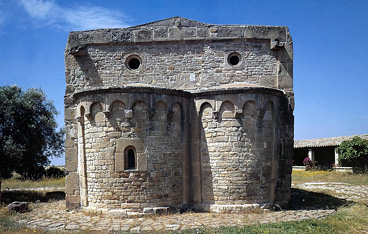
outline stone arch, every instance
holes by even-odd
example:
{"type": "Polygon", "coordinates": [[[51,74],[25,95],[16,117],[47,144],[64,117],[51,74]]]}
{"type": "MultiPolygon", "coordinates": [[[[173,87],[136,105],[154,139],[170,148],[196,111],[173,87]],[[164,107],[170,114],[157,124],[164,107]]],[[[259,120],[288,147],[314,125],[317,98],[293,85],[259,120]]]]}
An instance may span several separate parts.
{"type": "Polygon", "coordinates": [[[110,112],[110,121],[113,126],[117,126],[122,122],[125,120],[125,112],[124,112],[126,108],[125,104],[121,101],[120,100],[116,100],[111,103],[109,108],[110,112]]]}
{"type": "Polygon", "coordinates": [[[182,138],[184,132],[183,127],[184,129],[183,120],[183,108],[181,104],[182,103],[176,102],[172,107],[172,108],[168,110],[167,115],[168,125],[167,123],[168,129],[171,133],[172,132],[174,138],[177,140],[182,138]]]}
{"type": "Polygon", "coordinates": [[[199,198],[200,196],[200,201],[206,203],[210,204],[214,203],[213,184],[213,175],[211,163],[211,155],[216,149],[216,147],[210,147],[209,149],[209,144],[212,144],[213,138],[213,132],[216,127],[216,121],[214,118],[213,108],[211,104],[206,102],[201,105],[200,109],[199,120],[199,125],[198,130],[200,143],[198,148],[199,162],[200,167],[198,173],[201,182],[199,186],[198,193],[199,198]]]}
{"type": "Polygon", "coordinates": [[[251,136],[252,140],[255,140],[256,127],[257,113],[257,105],[255,101],[251,100],[248,101],[244,103],[242,111],[243,113],[241,121],[241,124],[247,134],[249,134],[249,136],[251,136]]]}
{"type": "Polygon", "coordinates": [[[162,101],[157,101],[159,102],[156,102],[154,106],[155,110],[161,111],[163,110],[167,110],[168,106],[166,102],[162,101]]]}
{"type": "Polygon", "coordinates": [[[172,121],[175,122],[182,122],[183,120],[183,108],[181,103],[177,102],[173,105],[172,112],[173,110],[173,114],[172,121]]]}
{"type": "Polygon", "coordinates": [[[90,108],[91,112],[90,113],[93,121],[98,122],[104,122],[105,120],[105,115],[103,113],[103,108],[101,104],[102,103],[97,102],[93,102],[95,103],[92,103],[90,108]]]}
{"type": "Polygon", "coordinates": [[[135,102],[134,102],[132,106],[133,115],[133,119],[138,120],[145,120],[147,119],[147,115],[148,105],[145,101],[139,100],[135,102]]]}
{"type": "Polygon", "coordinates": [[[147,169],[147,156],[145,152],[145,145],[141,138],[120,138],[116,141],[115,160],[115,171],[118,172],[122,172],[125,170],[129,170],[128,165],[126,159],[129,155],[128,154],[129,149],[133,149],[135,154],[135,169],[139,171],[146,171],[147,169]]]}
{"type": "Polygon", "coordinates": [[[207,102],[206,102],[202,104],[200,108],[200,117],[203,118],[212,118],[213,116],[213,108],[211,104],[207,102]]]}
{"type": "Polygon", "coordinates": [[[219,113],[219,117],[222,119],[233,119],[235,117],[234,114],[234,104],[232,102],[228,101],[224,101],[221,105],[219,113]]]}
{"type": "Polygon", "coordinates": [[[80,116],[82,116],[83,117],[86,112],[86,109],[83,104],[82,106],[81,104],[80,109],[80,116]]]}
{"type": "Polygon", "coordinates": [[[274,105],[272,101],[268,101],[265,106],[265,114],[263,118],[264,120],[273,121],[274,119],[274,105]]]}
{"type": "Polygon", "coordinates": [[[166,102],[162,101],[159,101],[155,103],[154,108],[155,113],[154,116],[154,120],[157,121],[166,121],[167,113],[168,106],[166,102]]]}
{"type": "Polygon", "coordinates": [[[137,155],[135,147],[130,145],[131,146],[126,147],[124,151],[124,170],[130,170],[137,169],[137,155]]]}
{"type": "Polygon", "coordinates": [[[77,112],[77,118],[80,120],[78,121],[82,121],[79,119],[82,117],[84,117],[84,116],[87,112],[87,107],[83,104],[81,104],[78,106],[79,112],[77,112]]]}
{"type": "Polygon", "coordinates": [[[252,118],[252,119],[257,117],[257,106],[255,102],[256,101],[251,100],[249,101],[248,101],[244,104],[243,109],[243,117],[246,118],[252,118]]]}

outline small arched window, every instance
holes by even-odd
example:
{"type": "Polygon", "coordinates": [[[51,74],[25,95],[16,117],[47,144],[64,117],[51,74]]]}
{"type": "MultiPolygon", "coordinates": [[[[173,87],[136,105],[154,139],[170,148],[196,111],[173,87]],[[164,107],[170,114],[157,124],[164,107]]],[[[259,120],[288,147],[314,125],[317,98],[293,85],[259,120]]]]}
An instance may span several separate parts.
{"type": "Polygon", "coordinates": [[[136,151],[134,147],[130,146],[129,146],[125,149],[124,158],[124,169],[127,170],[136,169],[136,151]]]}

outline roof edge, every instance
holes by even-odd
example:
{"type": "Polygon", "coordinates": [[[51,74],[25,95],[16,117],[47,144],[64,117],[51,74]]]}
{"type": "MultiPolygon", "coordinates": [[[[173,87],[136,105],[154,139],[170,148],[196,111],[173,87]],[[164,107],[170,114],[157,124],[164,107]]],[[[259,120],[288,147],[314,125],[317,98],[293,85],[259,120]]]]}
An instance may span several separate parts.
{"type": "Polygon", "coordinates": [[[97,44],[132,43],[137,43],[177,41],[210,40],[248,39],[265,39],[277,42],[277,46],[292,45],[292,39],[288,27],[284,26],[271,26],[249,25],[220,25],[204,23],[177,16],[170,18],[156,21],[126,28],[112,28],[83,31],[72,31],[69,34],[66,50],[71,50],[74,48],[81,48],[88,45],[97,44]]]}

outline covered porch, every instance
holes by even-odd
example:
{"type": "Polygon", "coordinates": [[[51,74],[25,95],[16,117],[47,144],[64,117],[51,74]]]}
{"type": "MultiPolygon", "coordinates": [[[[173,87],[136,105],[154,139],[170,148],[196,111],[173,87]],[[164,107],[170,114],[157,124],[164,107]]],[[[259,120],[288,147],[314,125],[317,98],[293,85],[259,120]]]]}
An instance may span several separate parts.
{"type": "Polygon", "coordinates": [[[346,140],[349,140],[356,136],[366,139],[368,139],[368,133],[363,135],[358,135],[338,137],[324,138],[313,139],[303,140],[298,140],[294,141],[294,156],[293,158],[295,169],[298,167],[303,166],[303,160],[308,157],[314,164],[314,165],[323,169],[335,168],[337,170],[347,170],[351,169],[351,163],[344,161],[338,161],[338,153],[337,149],[341,143],[346,140]]]}

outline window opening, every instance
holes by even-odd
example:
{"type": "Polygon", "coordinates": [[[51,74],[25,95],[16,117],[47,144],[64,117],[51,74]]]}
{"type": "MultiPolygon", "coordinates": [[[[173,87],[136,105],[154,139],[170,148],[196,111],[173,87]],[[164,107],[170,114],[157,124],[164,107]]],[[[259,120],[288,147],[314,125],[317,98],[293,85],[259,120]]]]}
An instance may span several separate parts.
{"type": "Polygon", "coordinates": [[[241,60],[241,55],[239,53],[235,52],[234,52],[230,54],[229,53],[228,60],[227,58],[229,64],[233,66],[234,66],[239,64],[241,60]]]}
{"type": "Polygon", "coordinates": [[[125,154],[125,164],[124,168],[125,170],[136,169],[136,153],[134,148],[130,147],[126,149],[125,154]]]}
{"type": "Polygon", "coordinates": [[[141,64],[141,60],[139,56],[135,55],[131,55],[133,56],[129,56],[126,61],[126,66],[131,70],[135,70],[139,69],[141,64]]]}

